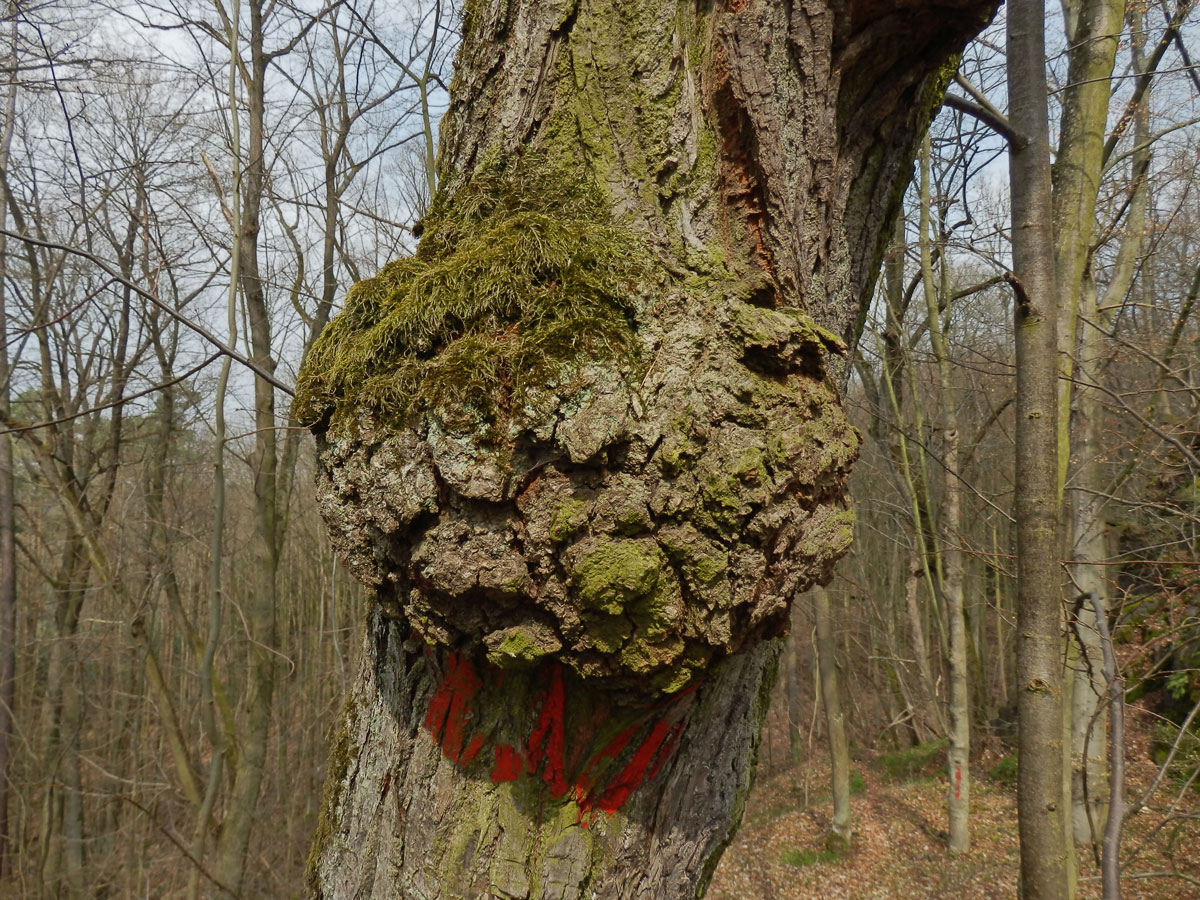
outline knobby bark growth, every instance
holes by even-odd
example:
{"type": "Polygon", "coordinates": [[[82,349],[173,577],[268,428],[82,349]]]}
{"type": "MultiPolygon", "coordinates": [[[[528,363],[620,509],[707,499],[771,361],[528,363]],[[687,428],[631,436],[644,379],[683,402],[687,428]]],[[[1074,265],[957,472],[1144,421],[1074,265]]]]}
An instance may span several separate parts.
{"type": "Polygon", "coordinates": [[[295,413],[319,435],[319,497],[336,546],[355,574],[376,590],[361,670],[335,750],[310,874],[319,897],[693,897],[701,894],[740,817],[791,596],[826,579],[851,538],[843,483],[858,440],[842,414],[828,357],[852,343],[919,135],[938,106],[954,55],[992,12],[991,3],[654,2],[470,2],[449,111],[443,123],[439,183],[417,254],[355,287],[302,370],[295,413]]]}

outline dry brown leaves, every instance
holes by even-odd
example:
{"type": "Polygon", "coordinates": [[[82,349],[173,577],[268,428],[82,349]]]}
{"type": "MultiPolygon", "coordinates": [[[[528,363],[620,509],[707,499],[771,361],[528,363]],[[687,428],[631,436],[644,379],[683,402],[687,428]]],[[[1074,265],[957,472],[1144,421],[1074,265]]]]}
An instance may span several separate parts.
{"type": "MultiPolygon", "coordinates": [[[[863,790],[852,798],[855,843],[847,858],[820,858],[832,811],[827,760],[822,759],[761,781],[750,797],[743,827],[718,866],[708,897],[712,900],[839,900],[918,900],[923,897],[962,900],[1006,900],[1016,896],[1018,853],[1015,789],[982,775],[996,763],[986,758],[976,761],[971,814],[972,850],[954,858],[946,852],[946,811],[943,780],[927,779],[901,783],[884,781],[862,760],[854,768],[864,779],[863,790]]],[[[1200,794],[1188,793],[1172,812],[1171,806],[1179,791],[1159,791],[1149,809],[1127,822],[1123,845],[1123,895],[1126,900],[1198,900],[1200,883],[1189,883],[1172,871],[1171,856],[1179,873],[1200,880],[1200,794]]],[[[1148,718],[1137,714],[1128,756],[1131,800],[1150,783],[1155,771],[1147,745],[1148,718]]],[[[1080,847],[1078,900],[1100,900],[1098,872],[1089,847],[1080,847]]]]}

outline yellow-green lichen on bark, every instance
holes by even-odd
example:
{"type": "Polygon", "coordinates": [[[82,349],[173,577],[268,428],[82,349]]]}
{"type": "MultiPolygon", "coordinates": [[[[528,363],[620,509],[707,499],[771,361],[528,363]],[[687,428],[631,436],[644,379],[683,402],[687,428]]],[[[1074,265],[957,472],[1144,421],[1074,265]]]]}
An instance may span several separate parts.
{"type": "Polygon", "coordinates": [[[561,649],[561,642],[549,627],[535,625],[523,625],[512,627],[490,635],[487,644],[487,660],[502,669],[526,668],[561,649]]]}
{"type": "Polygon", "coordinates": [[[562,504],[555,512],[551,521],[549,532],[550,538],[556,542],[564,542],[583,528],[586,524],[590,510],[590,506],[585,500],[573,499],[562,504]]]}
{"type": "Polygon", "coordinates": [[[580,598],[588,608],[612,614],[624,612],[627,605],[652,596],[658,587],[660,572],[665,561],[653,541],[614,540],[601,545],[584,556],[574,569],[580,598]]]}

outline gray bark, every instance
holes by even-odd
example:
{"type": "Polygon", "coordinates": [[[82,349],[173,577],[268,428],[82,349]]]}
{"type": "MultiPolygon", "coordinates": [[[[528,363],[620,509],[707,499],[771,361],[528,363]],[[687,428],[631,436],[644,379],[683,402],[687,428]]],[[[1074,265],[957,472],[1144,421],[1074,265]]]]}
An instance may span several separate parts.
{"type": "MultiPolygon", "coordinates": [[[[0,881],[8,874],[14,842],[9,823],[8,806],[13,750],[16,672],[17,581],[16,558],[14,450],[12,436],[6,433],[0,436],[0,881]]],[[[7,299],[8,258],[7,238],[0,234],[0,421],[7,422],[10,411],[10,372],[7,299]]],[[[16,68],[14,64],[7,86],[4,123],[0,130],[0,172],[7,173],[15,120],[16,68]]],[[[7,229],[7,201],[0,198],[0,229],[7,229]]],[[[16,60],[16,16],[10,26],[12,38],[12,60],[16,60]]]]}
{"type": "Polygon", "coordinates": [[[1120,846],[1126,808],[1124,790],[1125,772],[1124,680],[1120,675],[1107,622],[1107,609],[1097,594],[1088,598],[1097,624],[1103,657],[1103,673],[1107,683],[1107,693],[1110,704],[1112,724],[1109,759],[1110,763],[1109,782],[1110,803],[1107,814],[1102,842],[1102,888],[1104,900],[1120,900],[1121,893],[1120,876],[1120,846]]]}
{"type": "Polygon", "coordinates": [[[812,593],[816,626],[816,640],[822,701],[825,713],[831,764],[831,789],[833,800],[833,816],[831,826],[831,836],[837,849],[848,848],[852,836],[850,801],[850,759],[839,687],[836,657],[828,595],[822,587],[816,587],[812,593]]]}
{"type": "MultiPolygon", "coordinates": [[[[1072,696],[1072,824],[1074,839],[1078,844],[1098,843],[1106,816],[1105,747],[1109,713],[1101,701],[1106,687],[1099,628],[1092,604],[1082,604],[1075,621],[1075,632],[1079,647],[1079,663],[1069,675],[1074,681],[1072,696]]],[[[1098,607],[1108,610],[1108,582],[1100,562],[1107,558],[1104,513],[1102,453],[1103,409],[1097,391],[1086,384],[1077,387],[1079,426],[1076,457],[1081,461],[1075,488],[1070,495],[1070,512],[1074,535],[1074,558],[1081,563],[1073,568],[1074,583],[1080,592],[1095,597],[1098,607]]],[[[1101,334],[1089,324],[1080,335],[1078,364],[1081,380],[1100,378],[1101,334]]],[[[1089,285],[1084,290],[1084,315],[1096,317],[1095,288],[1089,285]]]]}
{"type": "MultiPolygon", "coordinates": [[[[275,652],[277,625],[276,615],[281,515],[278,503],[278,447],[274,387],[265,378],[254,378],[254,448],[249,461],[253,476],[257,531],[255,578],[240,598],[250,643],[246,697],[247,719],[236,748],[229,806],[217,843],[214,873],[216,880],[235,895],[240,889],[245,872],[250,839],[267,757],[272,700],[280,660],[275,652]]],[[[254,0],[248,4],[248,60],[240,61],[248,110],[247,157],[241,180],[238,244],[238,278],[245,304],[253,360],[261,370],[273,375],[276,365],[273,353],[270,312],[263,275],[260,270],[259,233],[267,182],[265,155],[267,72],[271,59],[264,44],[273,5],[254,0]]],[[[229,49],[236,59],[239,54],[235,34],[229,49]]]]}
{"type": "MultiPolygon", "coordinates": [[[[1060,289],[1059,346],[1061,350],[1059,392],[1059,483],[1065,483],[1069,459],[1077,460],[1073,491],[1066,509],[1068,549],[1080,561],[1097,561],[1105,557],[1100,499],[1093,491],[1101,489],[1098,398],[1094,390],[1076,384],[1072,377],[1077,366],[1080,384],[1093,377],[1099,358],[1100,336],[1093,324],[1096,320],[1095,290],[1087,267],[1091,259],[1096,203],[1101,178],[1111,75],[1125,7],[1123,0],[1073,0],[1065,5],[1069,58],[1068,86],[1063,93],[1063,121],[1053,173],[1056,283],[1060,289]],[[1070,413],[1075,392],[1079,426],[1076,448],[1070,442],[1070,413]]],[[[1069,700],[1071,834],[1075,843],[1098,841],[1103,814],[1105,713],[1097,706],[1104,689],[1099,641],[1092,612],[1086,605],[1081,608],[1077,627],[1079,659],[1068,673],[1064,691],[1069,700]]],[[[1105,578],[1098,565],[1081,565],[1074,572],[1080,592],[1105,592],[1105,578]]]]}
{"type": "Polygon", "coordinates": [[[1018,814],[1021,860],[1021,896],[1026,900],[1060,900],[1068,895],[1063,799],[1063,712],[1061,655],[1058,479],[1057,474],[1056,322],[1058,313],[1054,271],[1045,69],[1043,0],[1011,0],[1008,6],[1008,78],[1011,122],[1019,137],[1012,145],[1010,160],[1017,380],[1016,486],[1015,497],[1018,579],[1017,677],[1019,737],[1018,814]]]}
{"type": "MultiPolygon", "coordinates": [[[[315,894],[329,898],[558,897],[667,898],[700,896],[740,818],[791,596],[828,576],[851,536],[843,479],[857,447],[827,372],[827,355],[854,334],[919,132],[937,106],[948,71],[943,64],[990,15],[989,5],[962,0],[938,6],[744,3],[556,2],[470,3],[443,137],[439,184],[417,258],[356,289],[347,318],[331,323],[302,373],[297,405],[321,439],[320,501],[342,558],[377,594],[360,675],[336,751],[310,873],[315,894]],[[625,357],[586,346],[535,386],[523,385],[527,370],[505,366],[505,344],[545,325],[512,308],[404,343],[439,300],[422,285],[454,289],[447,271],[487,256],[471,236],[504,233],[516,221],[550,254],[553,234],[585,234],[572,260],[536,281],[541,291],[581,278],[617,294],[633,348],[625,357]],[[463,331],[500,359],[489,413],[441,404],[426,382],[386,380],[464,348],[463,331]],[[652,261],[637,274],[620,268],[626,251],[600,253],[595,242],[633,234],[652,261]],[[337,380],[357,351],[364,360],[359,381],[337,380]],[[595,198],[609,207],[596,223],[595,198]]],[[[489,272],[478,265],[456,310],[477,305],[489,272]]]]}
{"type": "MultiPolygon", "coordinates": [[[[957,409],[958,398],[943,323],[949,325],[949,312],[943,313],[934,281],[931,246],[930,141],[927,134],[920,153],[921,187],[920,227],[920,256],[930,342],[938,368],[942,420],[944,495],[940,527],[941,576],[939,583],[948,624],[949,646],[949,680],[947,774],[947,796],[949,835],[948,849],[953,854],[967,853],[970,848],[970,709],[968,667],[968,638],[965,615],[964,586],[965,575],[962,548],[962,513],[959,452],[960,442],[957,409]]],[[[941,297],[948,308],[950,301],[948,261],[943,258],[941,266],[941,297]]]]}

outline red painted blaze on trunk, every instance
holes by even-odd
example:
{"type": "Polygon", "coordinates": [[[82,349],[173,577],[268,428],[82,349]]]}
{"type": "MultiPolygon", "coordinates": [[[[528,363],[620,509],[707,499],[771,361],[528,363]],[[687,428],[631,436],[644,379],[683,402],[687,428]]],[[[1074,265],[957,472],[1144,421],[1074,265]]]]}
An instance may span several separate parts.
{"type": "Polygon", "coordinates": [[[550,684],[543,698],[540,714],[528,741],[526,754],[529,774],[535,774],[542,768],[542,777],[550,787],[554,797],[562,797],[569,789],[565,771],[565,696],[561,665],[554,665],[551,670],[550,684]]]}
{"type": "Polygon", "coordinates": [[[580,804],[581,816],[596,808],[611,813],[619,809],[627,800],[632,792],[642,785],[648,778],[652,764],[676,725],[665,718],[656,722],[649,735],[640,745],[622,771],[606,785],[604,792],[597,797],[593,794],[580,804]]]}
{"type": "Polygon", "coordinates": [[[597,785],[594,769],[606,759],[616,759],[624,749],[637,731],[643,725],[643,721],[638,721],[621,732],[588,761],[576,782],[575,789],[575,798],[581,809],[589,803],[590,798],[594,796],[597,785]]]}
{"type": "Polygon", "coordinates": [[[955,769],[955,799],[961,799],[961,786],[962,780],[961,765],[956,764],[955,769]]]}
{"type": "Polygon", "coordinates": [[[424,722],[425,727],[439,744],[444,754],[455,763],[469,763],[482,747],[485,739],[483,735],[476,735],[464,749],[469,722],[472,713],[471,704],[483,684],[470,661],[457,652],[451,652],[447,658],[447,670],[436,692],[430,702],[424,722]]]}
{"type": "Polygon", "coordinates": [[[520,775],[524,767],[524,761],[520,753],[509,744],[499,744],[494,747],[495,763],[490,773],[490,780],[494,783],[498,783],[515,781],[520,775]]]}
{"type": "MultiPolygon", "coordinates": [[[[615,813],[642,784],[655,778],[677,748],[686,725],[686,709],[679,704],[697,685],[645,708],[632,723],[593,754],[589,746],[596,738],[596,728],[583,725],[573,736],[576,746],[567,756],[566,689],[561,665],[543,668],[546,682],[537,719],[522,750],[504,742],[493,745],[494,762],[488,776],[495,783],[516,781],[523,772],[542,779],[556,799],[570,794],[578,806],[580,820],[585,826],[596,810],[615,813]],[[627,753],[632,744],[635,748],[623,768],[607,779],[597,774],[627,753]],[[639,744],[633,742],[639,732],[646,734],[639,744]],[[570,768],[578,774],[568,775],[568,758],[572,760],[570,768]]],[[[471,732],[472,707],[484,685],[479,673],[468,657],[455,651],[446,656],[446,670],[430,702],[423,724],[449,760],[464,767],[474,761],[488,742],[488,734],[471,732]]],[[[504,673],[489,666],[483,674],[499,689],[504,673]]],[[[604,720],[614,712],[603,707],[593,710],[593,719],[604,720]]]]}

